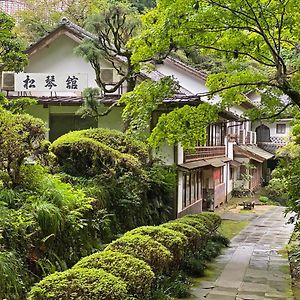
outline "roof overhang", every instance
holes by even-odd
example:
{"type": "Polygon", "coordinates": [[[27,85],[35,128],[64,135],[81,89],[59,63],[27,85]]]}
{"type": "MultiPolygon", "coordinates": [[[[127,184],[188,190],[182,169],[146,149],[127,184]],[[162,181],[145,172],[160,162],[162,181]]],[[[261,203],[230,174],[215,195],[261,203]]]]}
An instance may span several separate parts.
{"type": "Polygon", "coordinates": [[[256,161],[261,163],[265,161],[274,157],[274,154],[268,152],[256,146],[252,145],[238,145],[240,146],[234,145],[234,154],[236,155],[240,155],[256,161]]]}
{"type": "Polygon", "coordinates": [[[190,162],[185,163],[178,165],[179,170],[183,171],[185,172],[203,168],[204,167],[212,166],[212,167],[216,168],[220,167],[225,166],[227,162],[231,161],[231,159],[227,157],[217,157],[215,158],[198,160],[190,162]]]}
{"type": "Polygon", "coordinates": [[[233,161],[230,161],[230,165],[231,167],[236,168],[240,167],[240,166],[243,164],[235,160],[231,160],[233,161]]]}

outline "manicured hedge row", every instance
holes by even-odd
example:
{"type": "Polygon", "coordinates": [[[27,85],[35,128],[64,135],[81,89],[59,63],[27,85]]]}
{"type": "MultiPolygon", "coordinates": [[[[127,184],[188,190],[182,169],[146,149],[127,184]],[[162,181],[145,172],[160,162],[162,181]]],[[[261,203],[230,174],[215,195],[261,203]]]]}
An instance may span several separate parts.
{"type": "Polygon", "coordinates": [[[52,274],[33,287],[28,296],[28,300],[69,299],[105,299],[109,300],[128,299],[154,299],[149,296],[156,286],[156,280],[165,274],[172,274],[175,265],[178,269],[184,269],[189,265],[188,260],[198,259],[199,253],[211,242],[221,222],[221,218],[213,213],[200,213],[202,214],[191,215],[157,226],[143,226],[127,232],[124,236],[111,243],[102,251],[81,259],[72,269],[64,272],[52,274]]]}
{"type": "Polygon", "coordinates": [[[102,269],[122,279],[127,283],[128,291],[132,295],[140,297],[145,296],[149,293],[153,282],[155,277],[155,275],[150,266],[145,262],[130,255],[119,252],[116,252],[107,250],[93,254],[82,259],[72,268],[74,269],[81,268],[94,269],[102,269]]]}

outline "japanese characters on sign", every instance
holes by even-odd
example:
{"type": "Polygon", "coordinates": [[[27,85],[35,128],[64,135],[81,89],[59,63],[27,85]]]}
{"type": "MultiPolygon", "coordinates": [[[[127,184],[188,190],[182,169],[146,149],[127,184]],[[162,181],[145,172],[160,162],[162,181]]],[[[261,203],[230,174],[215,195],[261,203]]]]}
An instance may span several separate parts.
{"type": "Polygon", "coordinates": [[[74,92],[76,91],[81,92],[88,87],[88,78],[87,74],[83,73],[68,73],[64,74],[40,73],[15,73],[15,91],[46,92],[46,91],[55,92],[74,92]]]}

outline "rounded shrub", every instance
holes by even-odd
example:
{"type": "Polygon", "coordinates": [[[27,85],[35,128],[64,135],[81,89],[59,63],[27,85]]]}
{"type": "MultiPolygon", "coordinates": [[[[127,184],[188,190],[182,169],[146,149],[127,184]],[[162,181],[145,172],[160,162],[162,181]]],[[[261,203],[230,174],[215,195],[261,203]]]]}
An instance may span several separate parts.
{"type": "Polygon", "coordinates": [[[167,228],[181,233],[186,237],[188,241],[188,245],[192,247],[193,248],[195,248],[199,246],[201,238],[201,234],[198,230],[191,226],[187,224],[176,222],[170,222],[160,225],[160,227],[167,228]]]}
{"type": "Polygon", "coordinates": [[[164,246],[160,243],[156,241],[151,237],[138,234],[131,234],[133,235],[124,236],[120,238],[108,245],[105,249],[106,252],[108,250],[120,252],[131,255],[146,262],[152,269],[156,273],[162,272],[168,270],[173,259],[171,252],[164,246]]]}
{"type": "Polygon", "coordinates": [[[217,230],[217,229],[221,224],[222,220],[220,216],[214,213],[210,212],[203,212],[199,214],[197,214],[197,216],[201,216],[212,222],[213,226],[213,228],[212,226],[213,231],[217,230]]]}
{"type": "Polygon", "coordinates": [[[203,223],[204,222],[195,218],[187,217],[183,217],[173,221],[171,221],[171,223],[173,222],[185,224],[189,225],[193,227],[199,231],[201,235],[201,239],[207,238],[209,236],[209,232],[207,228],[203,223]]]}
{"type": "Polygon", "coordinates": [[[138,158],[130,154],[121,152],[106,144],[91,137],[88,137],[87,130],[81,131],[73,131],[62,136],[52,143],[50,149],[56,156],[58,165],[61,167],[64,172],[76,176],[94,176],[98,174],[105,173],[108,169],[113,168],[116,172],[126,170],[139,174],[141,173],[141,163],[138,158]]]}
{"type": "Polygon", "coordinates": [[[93,129],[83,130],[82,132],[82,136],[94,139],[95,140],[104,143],[114,149],[123,153],[127,153],[135,156],[145,163],[149,160],[149,155],[148,150],[146,144],[139,141],[120,131],[103,128],[91,128],[93,129]]]}
{"type": "Polygon", "coordinates": [[[72,269],[62,272],[57,272],[46,277],[30,290],[27,300],[58,300],[56,299],[65,300],[125,300],[129,299],[125,282],[113,275],[103,270],[93,269],[82,269],[78,268],[76,269],[72,269]]]}
{"type": "Polygon", "coordinates": [[[181,233],[170,229],[157,226],[141,226],[126,233],[125,236],[137,234],[149,236],[167,248],[172,254],[175,262],[177,262],[181,260],[184,254],[185,248],[188,243],[188,239],[181,233]]]}
{"type": "Polygon", "coordinates": [[[81,268],[96,269],[102,269],[110,273],[126,282],[128,290],[130,294],[139,298],[139,299],[143,299],[150,292],[155,276],[149,265],[145,262],[130,255],[118,252],[110,251],[101,251],[93,254],[82,259],[75,265],[74,265],[73,269],[81,268]]]}
{"type": "Polygon", "coordinates": [[[195,220],[199,222],[204,225],[209,232],[214,232],[219,226],[218,222],[214,222],[210,216],[201,213],[199,214],[187,215],[182,218],[187,218],[195,220]]]}

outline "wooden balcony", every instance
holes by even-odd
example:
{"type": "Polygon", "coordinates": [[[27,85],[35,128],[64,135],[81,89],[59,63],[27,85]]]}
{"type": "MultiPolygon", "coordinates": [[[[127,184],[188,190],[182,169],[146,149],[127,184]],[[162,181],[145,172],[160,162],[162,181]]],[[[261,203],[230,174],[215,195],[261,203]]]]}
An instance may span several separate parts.
{"type": "Polygon", "coordinates": [[[256,144],[256,132],[243,130],[240,130],[240,132],[238,138],[238,143],[242,145],[256,144]]]}
{"type": "Polygon", "coordinates": [[[196,147],[194,152],[185,152],[184,155],[184,160],[185,162],[189,162],[203,159],[216,157],[225,156],[225,146],[205,146],[201,147],[196,147]]]}

